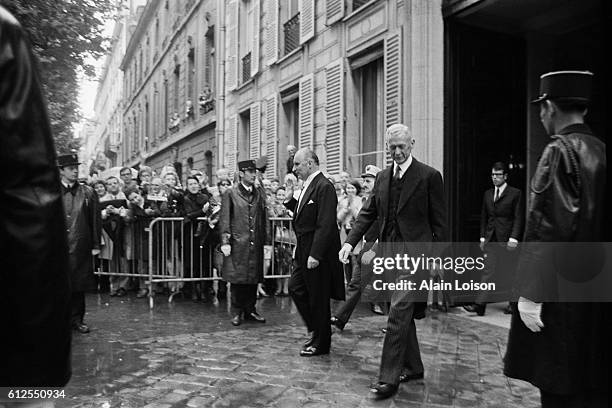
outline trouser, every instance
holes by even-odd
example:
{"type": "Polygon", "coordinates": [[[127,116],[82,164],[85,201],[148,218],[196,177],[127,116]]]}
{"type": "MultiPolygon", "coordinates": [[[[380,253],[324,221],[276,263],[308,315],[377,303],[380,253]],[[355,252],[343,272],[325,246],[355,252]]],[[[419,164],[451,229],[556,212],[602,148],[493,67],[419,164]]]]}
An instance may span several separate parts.
{"type": "Polygon", "coordinates": [[[300,314],[306,325],[309,332],[313,332],[313,342],[312,346],[320,349],[324,351],[329,350],[331,342],[331,331],[330,320],[331,316],[330,303],[331,283],[329,277],[331,271],[325,270],[320,266],[313,269],[307,269],[305,264],[301,264],[296,266],[289,281],[289,292],[300,314]]]}
{"type": "MultiPolygon", "coordinates": [[[[124,276],[110,276],[110,288],[111,292],[114,292],[121,288],[128,291],[129,285],[130,277],[124,276]]],[[[123,256],[116,259],[112,259],[115,266],[115,271],[122,273],[130,273],[129,263],[127,259],[123,256]]]]}
{"type": "Polygon", "coordinates": [[[371,273],[371,268],[361,268],[361,254],[358,255],[350,255],[352,268],[351,279],[347,286],[346,295],[346,299],[337,309],[334,314],[342,323],[346,324],[350,318],[356,306],[361,298],[365,284],[370,281],[371,273]]]}
{"type": "Polygon", "coordinates": [[[85,296],[84,292],[80,291],[78,292],[72,292],[71,297],[71,322],[74,326],[74,324],[79,324],[83,323],[83,320],[85,312],[85,296]]]}
{"type": "Polygon", "coordinates": [[[484,304],[488,302],[495,302],[509,299],[511,285],[517,260],[516,252],[507,250],[505,244],[493,241],[488,243],[485,249],[486,253],[486,257],[480,283],[496,283],[496,289],[492,297],[491,291],[481,290],[476,296],[475,303],[480,304],[484,304]]]}
{"type": "Polygon", "coordinates": [[[387,325],[387,331],[384,339],[379,376],[379,381],[392,384],[398,384],[400,374],[406,374],[412,375],[423,373],[424,369],[421,358],[414,319],[415,302],[411,301],[406,301],[405,294],[401,291],[395,291],[392,296],[387,325]]]}
{"type": "Polygon", "coordinates": [[[237,315],[243,312],[245,316],[256,311],[255,307],[257,292],[257,284],[231,284],[231,309],[232,315],[237,315]]]}
{"type": "Polygon", "coordinates": [[[609,407],[609,393],[593,391],[590,390],[568,395],[562,395],[549,393],[541,390],[541,398],[542,408],[600,408],[609,407]]]}

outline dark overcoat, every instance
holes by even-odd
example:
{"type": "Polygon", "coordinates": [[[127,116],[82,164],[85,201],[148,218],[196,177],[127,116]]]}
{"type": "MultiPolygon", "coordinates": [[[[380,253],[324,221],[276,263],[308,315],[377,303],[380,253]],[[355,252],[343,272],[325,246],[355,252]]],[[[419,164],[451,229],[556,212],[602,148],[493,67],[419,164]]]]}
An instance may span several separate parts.
{"type": "MultiPolygon", "coordinates": [[[[611,325],[610,303],[579,303],[545,302],[542,306],[542,321],[544,326],[541,332],[532,332],[525,326],[516,309],[512,317],[504,369],[507,376],[527,381],[547,392],[561,395],[596,390],[602,392],[607,390],[609,379],[609,364],[606,357],[610,347],[609,329],[611,325]]],[[[606,147],[604,142],[594,136],[586,125],[577,124],[564,128],[546,147],[540,159],[531,183],[531,197],[526,220],[525,242],[597,242],[603,240],[604,226],[606,171],[606,147]]],[[[547,246],[524,245],[517,269],[517,295],[537,302],[543,297],[551,298],[549,288],[557,286],[557,273],[549,274],[551,262],[546,261],[547,246]]],[[[584,269],[576,272],[587,274],[591,272],[584,269]]]]}
{"type": "Polygon", "coordinates": [[[76,292],[90,290],[96,285],[93,273],[92,249],[100,249],[101,219],[101,211],[98,204],[98,199],[93,189],[88,186],[75,183],[74,187],[68,188],[62,186],[62,194],[67,231],[69,254],[71,291],[76,292]]]}
{"type": "Polygon", "coordinates": [[[224,281],[237,284],[255,284],[263,282],[263,272],[264,246],[269,236],[269,225],[264,190],[254,186],[251,194],[240,183],[223,194],[219,221],[222,244],[231,244],[231,255],[224,258],[222,272],[224,281]]]}
{"type": "Polygon", "coordinates": [[[59,178],[54,147],[38,74],[25,32],[13,16],[0,6],[0,321],[2,325],[0,340],[0,387],[63,387],[71,376],[70,359],[71,328],[68,254],[59,178]]]}

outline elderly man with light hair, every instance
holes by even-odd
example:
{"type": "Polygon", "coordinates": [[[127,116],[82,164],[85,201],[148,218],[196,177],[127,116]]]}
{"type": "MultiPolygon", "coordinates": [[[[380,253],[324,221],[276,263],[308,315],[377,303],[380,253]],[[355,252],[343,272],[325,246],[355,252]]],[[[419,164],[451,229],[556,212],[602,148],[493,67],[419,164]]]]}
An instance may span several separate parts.
{"type": "MultiPolygon", "coordinates": [[[[370,198],[363,206],[347,239],[339,254],[340,260],[346,263],[351,252],[374,222],[379,221],[378,240],[392,247],[401,247],[402,243],[421,242],[442,242],[447,241],[446,209],[442,176],[437,170],[418,161],[412,154],[415,140],[408,127],[402,124],[395,124],[388,128],[385,136],[387,148],[395,163],[378,173],[370,198]]],[[[370,391],[373,396],[380,399],[390,397],[397,391],[399,383],[424,378],[424,370],[419,348],[414,320],[424,317],[424,303],[416,302],[403,291],[394,291],[392,296],[383,348],[378,382],[372,385],[370,391]]]]}

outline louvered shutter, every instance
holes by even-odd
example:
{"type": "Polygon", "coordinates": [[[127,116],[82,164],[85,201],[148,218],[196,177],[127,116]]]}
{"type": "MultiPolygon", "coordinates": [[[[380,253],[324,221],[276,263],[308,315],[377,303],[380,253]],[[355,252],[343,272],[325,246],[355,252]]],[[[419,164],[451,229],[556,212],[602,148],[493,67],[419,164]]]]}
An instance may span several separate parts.
{"type": "Polygon", "coordinates": [[[238,22],[239,0],[229,0],[227,7],[227,38],[226,61],[226,88],[231,91],[237,87],[238,73],[238,64],[237,60],[238,56],[238,22]]]}
{"type": "Polygon", "coordinates": [[[340,20],[344,17],[345,11],[345,0],[326,0],[325,4],[326,18],[326,24],[330,25],[340,20]]]}
{"type": "MultiPolygon", "coordinates": [[[[401,51],[401,27],[399,31],[390,35],[385,39],[384,50],[384,109],[385,129],[394,124],[401,123],[402,108],[401,101],[402,88],[401,51]]],[[[386,157],[386,164],[390,166],[392,159],[387,150],[386,157]]]]}
{"type": "Polygon", "coordinates": [[[232,179],[237,166],[236,160],[237,154],[237,141],[238,123],[238,119],[237,115],[233,115],[228,118],[226,136],[224,145],[225,151],[225,166],[229,171],[232,179]]]}
{"type": "Polygon", "coordinates": [[[266,62],[269,64],[276,62],[278,58],[279,42],[279,0],[265,0],[266,4],[266,29],[265,54],[266,62]]]}
{"type": "Polygon", "coordinates": [[[260,48],[260,0],[253,0],[253,31],[252,35],[253,37],[253,41],[251,59],[251,77],[255,75],[259,70],[260,48]]]}
{"type": "Polygon", "coordinates": [[[265,125],[266,150],[267,162],[266,177],[271,179],[278,176],[277,170],[278,142],[277,120],[278,115],[277,96],[273,95],[265,100],[265,107],[266,127],[265,125]]]}
{"type": "Polygon", "coordinates": [[[299,84],[299,131],[298,140],[299,148],[308,147],[312,148],[314,139],[314,76],[312,73],[301,78],[299,84]]]}
{"type": "Polygon", "coordinates": [[[260,134],[261,130],[260,121],[260,102],[256,102],[251,105],[250,110],[250,142],[249,140],[250,152],[249,157],[252,159],[257,159],[260,155],[260,134]]]}
{"type": "Polygon", "coordinates": [[[325,103],[326,115],[326,140],[327,162],[327,171],[332,174],[339,174],[343,167],[344,107],[343,94],[344,86],[343,81],[344,77],[343,60],[341,59],[330,64],[325,68],[326,86],[326,99],[325,103]]]}
{"type": "Polygon", "coordinates": [[[299,4],[300,14],[300,44],[304,44],[306,42],[310,39],[314,37],[315,33],[315,0],[300,0],[299,4]]]}

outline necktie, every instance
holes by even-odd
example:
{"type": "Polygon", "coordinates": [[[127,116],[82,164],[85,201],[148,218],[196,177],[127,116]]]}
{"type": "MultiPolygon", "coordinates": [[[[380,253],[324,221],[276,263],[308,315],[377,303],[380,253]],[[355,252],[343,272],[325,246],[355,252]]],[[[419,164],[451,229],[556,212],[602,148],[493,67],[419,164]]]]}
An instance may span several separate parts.
{"type": "Polygon", "coordinates": [[[499,198],[499,188],[497,187],[496,186],[494,201],[495,203],[499,198]]]}
{"type": "Polygon", "coordinates": [[[393,178],[395,179],[393,180],[399,180],[400,178],[401,169],[399,165],[397,165],[396,168],[393,178]]]}

